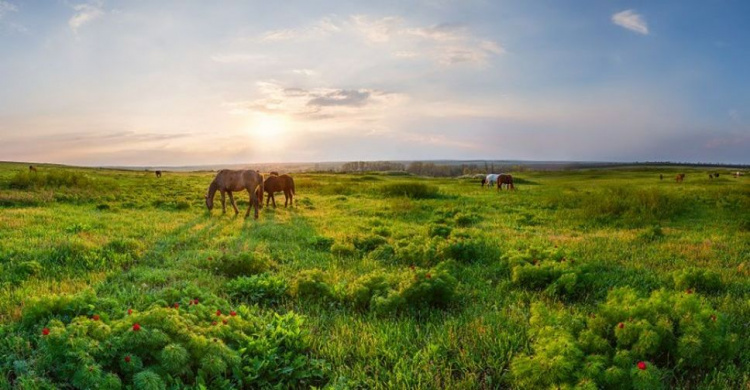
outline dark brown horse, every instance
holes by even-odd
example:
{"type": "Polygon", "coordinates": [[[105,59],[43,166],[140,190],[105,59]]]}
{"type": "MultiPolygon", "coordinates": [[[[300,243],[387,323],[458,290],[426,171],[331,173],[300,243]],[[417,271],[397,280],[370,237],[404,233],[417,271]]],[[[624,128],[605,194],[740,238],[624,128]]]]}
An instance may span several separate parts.
{"type": "Polygon", "coordinates": [[[262,207],[263,179],[262,175],[256,171],[252,170],[222,170],[217,173],[215,178],[210,185],[206,197],[206,205],[210,213],[213,207],[213,199],[216,191],[220,191],[221,195],[222,211],[226,213],[225,193],[228,193],[231,204],[235,210],[235,214],[239,213],[236,203],[233,197],[232,192],[247,190],[250,196],[250,204],[244,217],[249,217],[250,209],[254,207],[254,218],[258,219],[258,209],[262,207]]]}
{"type": "Polygon", "coordinates": [[[677,174],[675,178],[676,182],[679,183],[683,182],[684,178],[685,178],[685,174],[683,173],[679,173],[681,174],[677,174]]]}
{"type": "Polygon", "coordinates": [[[500,174],[497,179],[497,187],[498,191],[502,189],[502,185],[505,184],[508,190],[514,190],[515,188],[513,183],[513,179],[512,175],[508,174],[500,174]]]}
{"type": "Polygon", "coordinates": [[[37,172],[37,168],[32,165],[29,165],[29,171],[31,172],[35,172],[35,173],[37,172]]]}
{"type": "Polygon", "coordinates": [[[155,171],[155,175],[158,179],[159,178],[162,176],[162,171],[158,170],[155,171]]]}
{"type": "Polygon", "coordinates": [[[276,175],[272,175],[265,179],[264,186],[264,190],[268,195],[266,202],[266,207],[271,200],[273,203],[274,209],[276,206],[274,195],[275,192],[284,192],[285,198],[285,208],[288,204],[293,206],[295,192],[295,188],[293,178],[286,174],[278,176],[276,175]]]}

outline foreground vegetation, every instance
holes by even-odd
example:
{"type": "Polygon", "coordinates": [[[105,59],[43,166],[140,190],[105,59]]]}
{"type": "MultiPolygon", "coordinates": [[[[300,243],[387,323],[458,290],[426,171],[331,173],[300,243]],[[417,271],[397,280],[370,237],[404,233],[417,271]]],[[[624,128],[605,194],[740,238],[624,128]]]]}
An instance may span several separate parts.
{"type": "MultiPolygon", "coordinates": [[[[169,173],[157,180],[152,173],[40,166],[36,175],[20,164],[0,164],[0,388],[132,388],[136,389],[270,387],[387,388],[744,388],[750,380],[750,331],[750,181],[725,174],[709,181],[705,171],[689,169],[682,185],[670,180],[679,167],[519,173],[516,192],[481,189],[478,180],[379,174],[296,174],[297,207],[262,210],[259,221],[204,211],[203,196],[213,173],[169,173]]],[[[240,209],[247,207],[247,194],[238,197],[240,209]]]]}

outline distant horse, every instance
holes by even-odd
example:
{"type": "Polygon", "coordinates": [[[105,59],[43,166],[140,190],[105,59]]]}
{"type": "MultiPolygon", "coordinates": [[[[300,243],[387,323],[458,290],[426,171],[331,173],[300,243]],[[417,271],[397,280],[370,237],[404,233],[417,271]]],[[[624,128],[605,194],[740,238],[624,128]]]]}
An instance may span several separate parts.
{"type": "Polygon", "coordinates": [[[660,174],[660,180],[663,180],[663,174],[660,174]]]}
{"type": "Polygon", "coordinates": [[[31,172],[35,172],[35,173],[37,172],[37,168],[32,165],[29,165],[29,171],[31,172]]]}
{"type": "Polygon", "coordinates": [[[252,170],[225,170],[219,171],[209,187],[205,198],[207,207],[210,213],[213,207],[213,199],[216,191],[220,191],[221,195],[221,200],[223,213],[226,213],[225,193],[228,193],[231,204],[235,210],[235,214],[239,213],[236,203],[233,197],[232,192],[247,190],[250,196],[250,204],[245,215],[246,219],[249,215],[251,208],[254,208],[254,218],[258,219],[258,209],[262,207],[263,179],[262,175],[256,171],[252,170]]]}
{"type": "Polygon", "coordinates": [[[486,183],[489,189],[490,188],[496,184],[499,174],[489,174],[484,178],[482,180],[481,185],[483,188],[486,183]]]}
{"type": "Polygon", "coordinates": [[[162,176],[162,171],[158,170],[155,171],[155,175],[158,179],[159,178],[162,176]]]}
{"type": "Polygon", "coordinates": [[[279,176],[279,173],[276,171],[272,171],[271,170],[270,175],[275,176],[279,176]]]}
{"type": "Polygon", "coordinates": [[[679,183],[683,182],[684,178],[685,178],[685,174],[683,173],[679,173],[681,174],[677,174],[675,178],[676,182],[679,183]]]}
{"type": "Polygon", "coordinates": [[[276,208],[274,193],[283,191],[285,196],[285,208],[288,204],[293,206],[295,192],[295,188],[293,178],[286,174],[281,175],[272,175],[265,179],[264,186],[264,190],[268,195],[266,202],[266,206],[268,206],[270,200],[273,202],[273,207],[276,208]]]}
{"type": "Polygon", "coordinates": [[[719,178],[720,174],[718,173],[714,173],[714,177],[717,178],[719,178]]]}
{"type": "Polygon", "coordinates": [[[713,179],[714,177],[714,175],[710,173],[708,174],[709,178],[709,179],[713,179]]]}
{"type": "Polygon", "coordinates": [[[733,176],[736,178],[740,178],[738,177],[742,176],[742,173],[743,172],[737,171],[733,173],[733,176]]]}
{"type": "Polygon", "coordinates": [[[513,183],[513,179],[512,175],[508,174],[500,174],[497,179],[497,187],[498,191],[503,189],[502,188],[502,184],[503,186],[505,184],[508,190],[515,190],[514,184],[513,183]]]}

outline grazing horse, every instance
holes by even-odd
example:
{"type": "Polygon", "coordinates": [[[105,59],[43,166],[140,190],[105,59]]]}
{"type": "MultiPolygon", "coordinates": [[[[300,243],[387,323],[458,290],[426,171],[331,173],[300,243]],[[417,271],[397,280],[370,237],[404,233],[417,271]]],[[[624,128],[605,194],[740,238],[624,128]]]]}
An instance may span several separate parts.
{"type": "Polygon", "coordinates": [[[276,208],[274,193],[283,191],[285,196],[285,208],[288,204],[292,206],[294,202],[295,188],[293,178],[286,174],[281,175],[272,175],[265,179],[264,186],[264,190],[268,195],[266,202],[266,206],[268,206],[270,200],[273,202],[273,207],[276,208]]]}
{"type": "Polygon", "coordinates": [[[37,168],[32,165],[29,165],[29,171],[31,172],[35,172],[35,173],[37,172],[37,168]]]}
{"type": "Polygon", "coordinates": [[[660,174],[660,180],[663,180],[663,174],[660,174]]]}
{"type": "Polygon", "coordinates": [[[497,187],[498,191],[502,190],[502,185],[505,184],[508,190],[515,190],[514,184],[513,183],[513,179],[512,175],[508,174],[500,174],[497,179],[497,187]]]}
{"type": "Polygon", "coordinates": [[[250,196],[250,204],[245,215],[246,219],[249,215],[251,208],[254,208],[254,218],[258,219],[258,209],[262,207],[263,179],[262,175],[256,171],[252,170],[225,170],[219,171],[209,187],[205,198],[207,207],[210,213],[213,207],[213,201],[216,191],[220,191],[221,195],[221,200],[223,213],[226,213],[225,193],[228,193],[231,204],[235,210],[235,214],[239,213],[236,203],[233,197],[232,192],[247,190],[250,196]]]}
{"type": "Polygon", "coordinates": [[[270,175],[275,176],[279,176],[279,173],[276,171],[272,171],[271,170],[270,175]]]}
{"type": "Polygon", "coordinates": [[[685,178],[685,174],[683,173],[679,173],[681,174],[677,174],[675,178],[676,182],[679,183],[683,182],[684,178],[685,178]]]}
{"type": "Polygon", "coordinates": [[[709,179],[713,179],[714,177],[714,175],[710,173],[708,174],[709,178],[709,179]]]}
{"type": "Polygon", "coordinates": [[[486,183],[489,189],[490,188],[496,184],[499,174],[488,174],[484,179],[483,177],[481,184],[483,188],[486,183]]]}
{"type": "Polygon", "coordinates": [[[162,171],[158,170],[155,171],[155,175],[158,179],[159,178],[162,176],[162,171]]]}

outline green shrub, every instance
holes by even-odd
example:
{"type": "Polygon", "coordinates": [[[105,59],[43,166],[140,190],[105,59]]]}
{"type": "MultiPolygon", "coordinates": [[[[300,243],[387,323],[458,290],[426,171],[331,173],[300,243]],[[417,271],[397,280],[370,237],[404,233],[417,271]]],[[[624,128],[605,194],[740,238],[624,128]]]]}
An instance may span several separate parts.
{"type": "Polygon", "coordinates": [[[258,274],[268,271],[271,267],[271,261],[267,255],[260,253],[248,252],[245,252],[235,255],[224,254],[213,262],[209,262],[209,266],[213,265],[216,272],[225,276],[230,277],[246,276],[258,274]]]}
{"type": "Polygon", "coordinates": [[[356,251],[355,247],[351,244],[347,243],[340,243],[336,242],[338,243],[333,244],[331,248],[331,253],[338,257],[350,257],[355,255],[356,251]]]}
{"type": "Polygon", "coordinates": [[[368,235],[363,237],[359,236],[354,238],[353,243],[354,247],[358,250],[365,253],[370,252],[374,250],[378,247],[386,243],[386,239],[378,235],[368,235]]]}
{"type": "Polygon", "coordinates": [[[385,244],[378,247],[368,254],[367,258],[378,261],[383,262],[392,262],[396,257],[396,252],[393,246],[385,244]]]}
{"type": "Polygon", "coordinates": [[[729,332],[729,322],[696,294],[655,290],[649,297],[642,297],[631,288],[613,289],[608,295],[607,301],[599,306],[595,312],[587,316],[570,314],[563,308],[552,312],[539,303],[532,306],[531,333],[533,341],[530,354],[520,354],[513,358],[511,365],[514,380],[519,387],[531,388],[576,386],[585,383],[592,388],[632,388],[657,389],[666,387],[664,369],[672,370],[678,375],[694,376],[709,372],[724,362],[736,357],[738,337],[729,332]]]}
{"type": "Polygon", "coordinates": [[[724,287],[720,274],[714,271],[700,268],[687,268],[680,271],[675,271],[673,274],[673,279],[675,286],[678,290],[691,290],[703,293],[716,293],[722,291],[724,287]]]}
{"type": "Polygon", "coordinates": [[[398,182],[396,183],[389,183],[382,186],[380,188],[382,194],[387,197],[405,197],[415,199],[426,199],[438,197],[438,188],[434,186],[422,183],[410,182],[398,182]]]}
{"type": "Polygon", "coordinates": [[[286,294],[289,288],[285,279],[266,273],[247,277],[241,277],[231,280],[225,285],[226,290],[230,297],[244,300],[253,303],[268,305],[273,305],[281,302],[281,301],[286,294]]]}
{"type": "Polygon", "coordinates": [[[446,259],[452,259],[462,263],[471,263],[481,261],[490,261],[496,259],[500,254],[499,249],[493,246],[483,239],[479,238],[472,238],[466,235],[456,234],[452,238],[438,244],[438,255],[446,259]]]}
{"type": "Polygon", "coordinates": [[[482,221],[482,217],[475,213],[459,213],[455,215],[454,219],[456,226],[463,227],[467,227],[472,226],[482,221]]]}
{"type": "Polygon", "coordinates": [[[326,280],[326,275],[319,269],[302,270],[296,277],[292,285],[291,291],[291,295],[304,299],[319,301],[325,301],[334,300],[334,290],[326,280]]]}
{"type": "Polygon", "coordinates": [[[429,228],[429,236],[432,237],[439,237],[446,238],[451,234],[452,230],[449,226],[442,224],[432,224],[429,228]]]}

